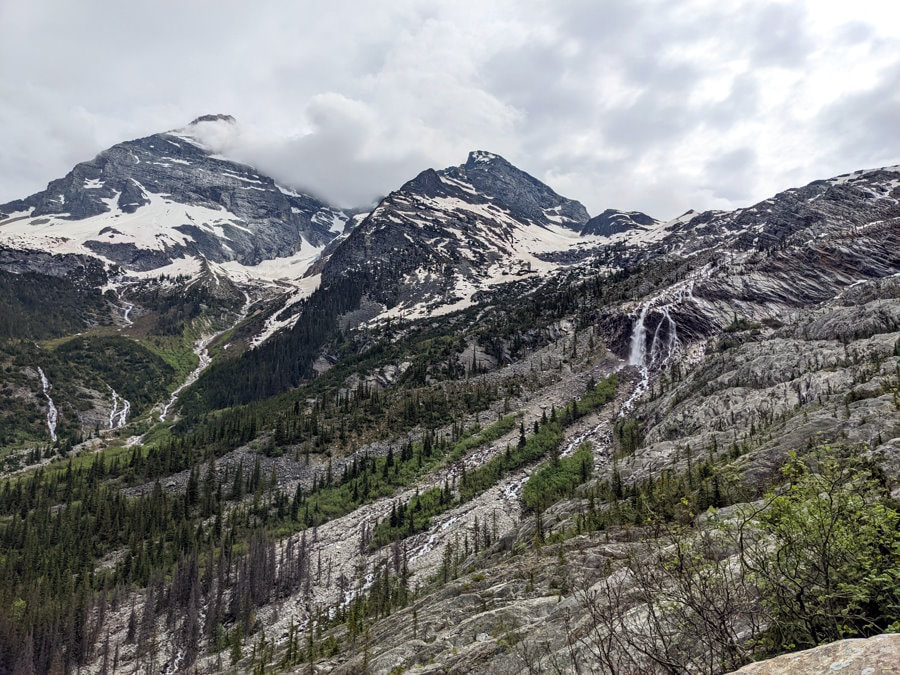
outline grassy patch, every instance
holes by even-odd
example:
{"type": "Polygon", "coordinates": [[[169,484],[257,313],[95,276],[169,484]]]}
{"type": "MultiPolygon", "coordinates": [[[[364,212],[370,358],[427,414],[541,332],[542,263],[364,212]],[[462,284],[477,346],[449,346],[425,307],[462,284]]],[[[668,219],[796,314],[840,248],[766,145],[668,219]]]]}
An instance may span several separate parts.
{"type": "Polygon", "coordinates": [[[593,470],[593,454],[589,444],[582,444],[572,455],[565,457],[541,467],[530,476],[523,489],[522,500],[526,507],[537,510],[543,510],[564,497],[572,495],[577,486],[587,481],[593,470]]]}

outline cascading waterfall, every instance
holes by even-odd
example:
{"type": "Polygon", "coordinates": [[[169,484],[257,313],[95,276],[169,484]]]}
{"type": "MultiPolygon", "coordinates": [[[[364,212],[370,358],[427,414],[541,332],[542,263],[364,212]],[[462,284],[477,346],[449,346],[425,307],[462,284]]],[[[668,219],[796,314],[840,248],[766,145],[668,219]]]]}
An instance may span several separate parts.
{"type": "Polygon", "coordinates": [[[120,413],[119,420],[117,428],[121,428],[125,426],[127,418],[130,413],[130,403],[127,399],[123,399],[123,407],[120,413]]]}
{"type": "Polygon", "coordinates": [[[37,369],[41,379],[43,392],[48,402],[47,423],[51,440],[57,442],[56,430],[58,418],[58,411],[49,393],[51,386],[42,368],[38,367],[37,369]]]}
{"type": "Polygon", "coordinates": [[[122,397],[120,397],[114,389],[110,388],[113,398],[113,406],[109,416],[109,429],[117,429],[122,428],[126,425],[127,418],[130,412],[130,402],[122,397]],[[121,409],[119,405],[120,400],[122,404],[121,409]]]}
{"type": "Polygon", "coordinates": [[[117,414],[118,406],[118,396],[115,390],[112,389],[113,402],[113,406],[109,416],[109,429],[113,429],[115,422],[117,414]]]}
{"type": "Polygon", "coordinates": [[[673,356],[678,345],[677,332],[677,325],[671,315],[672,303],[659,308],[662,316],[656,327],[651,345],[649,368],[660,367],[666,364],[671,357],[673,356]],[[665,321],[667,328],[667,338],[664,340],[660,338],[660,331],[665,321]]]}
{"type": "Polygon", "coordinates": [[[666,366],[677,353],[681,345],[678,335],[677,324],[672,314],[675,306],[686,301],[691,301],[698,304],[693,295],[694,284],[697,279],[710,276],[711,265],[706,265],[690,277],[666,289],[643,304],[632,329],[631,343],[628,363],[638,368],[641,376],[641,380],[623,406],[622,412],[629,410],[633,404],[649,387],[651,373],[666,366]],[[661,315],[655,327],[648,352],[646,321],[651,312],[661,315]]]}
{"type": "Polygon", "coordinates": [[[640,366],[644,365],[646,346],[646,335],[645,320],[650,307],[650,302],[646,302],[642,307],[638,319],[633,328],[629,361],[630,365],[640,366]]]}
{"type": "Polygon", "coordinates": [[[640,373],[641,379],[630,396],[623,405],[622,412],[630,409],[637,398],[641,396],[648,386],[650,374],[646,358],[646,318],[653,300],[649,300],[643,304],[637,320],[632,328],[631,346],[629,358],[629,364],[637,367],[640,373]]]}
{"type": "Polygon", "coordinates": [[[609,423],[604,419],[594,426],[580,434],[570,441],[565,448],[560,454],[560,457],[566,457],[574,453],[577,448],[589,438],[595,435],[609,423]]]}

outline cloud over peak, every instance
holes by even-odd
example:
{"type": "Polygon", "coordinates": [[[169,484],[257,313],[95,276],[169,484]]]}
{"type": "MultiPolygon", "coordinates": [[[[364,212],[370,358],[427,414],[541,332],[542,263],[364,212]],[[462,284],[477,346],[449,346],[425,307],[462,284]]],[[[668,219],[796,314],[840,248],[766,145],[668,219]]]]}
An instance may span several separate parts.
{"type": "Polygon", "coordinates": [[[727,208],[747,204],[788,186],[866,166],[900,162],[900,9],[876,0],[839,2],[737,0],[726,4],[705,0],[586,3],[575,0],[435,3],[411,0],[386,5],[336,0],[323,9],[284,1],[255,5],[207,0],[186,4],[165,0],[155,3],[5,3],[0,14],[0,201],[23,196],[118,141],[179,127],[202,113],[223,110],[240,122],[201,117],[192,131],[209,147],[343,206],[368,203],[425,169],[459,163],[472,148],[488,147],[598,213],[608,207],[641,210],[665,219],[692,208],[727,208]]]}

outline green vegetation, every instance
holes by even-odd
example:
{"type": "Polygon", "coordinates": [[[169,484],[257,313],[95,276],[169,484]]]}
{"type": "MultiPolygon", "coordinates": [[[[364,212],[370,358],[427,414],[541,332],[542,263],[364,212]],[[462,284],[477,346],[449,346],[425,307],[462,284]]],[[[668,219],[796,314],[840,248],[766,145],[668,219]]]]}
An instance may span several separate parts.
{"type": "Polygon", "coordinates": [[[184,396],[183,405],[188,412],[218,409],[265,399],[297,386],[314,376],[313,364],[323,346],[329,341],[338,338],[338,316],[358,307],[366,279],[347,278],[330,286],[323,287],[298,305],[308,320],[298,321],[290,331],[279,333],[256,349],[247,351],[239,358],[220,362],[210,367],[184,396]]]}
{"type": "Polygon", "coordinates": [[[583,444],[570,456],[561,458],[540,468],[530,476],[523,489],[522,500],[526,507],[535,510],[542,510],[564,497],[572,495],[576,487],[586,482],[592,473],[593,467],[593,455],[590,444],[583,444]]]}
{"type": "Polygon", "coordinates": [[[598,384],[591,385],[580,401],[572,401],[558,417],[556,411],[536,425],[535,433],[527,437],[524,425],[520,426],[520,436],[515,448],[507,445],[506,452],[497,455],[474,470],[467,472],[463,464],[455,496],[452,486],[446,483],[442,488],[432,488],[414,497],[408,502],[394,505],[391,518],[382,521],[376,525],[372,539],[373,546],[381,546],[427,529],[433,517],[475,497],[498,483],[503,476],[528,465],[552,452],[557,451],[563,439],[563,427],[583,416],[595,411],[614,398],[618,380],[614,374],[598,384]]]}
{"type": "Polygon", "coordinates": [[[750,547],[741,559],[759,588],[769,625],[761,640],[761,647],[768,653],[805,648],[840,639],[900,630],[900,512],[886,492],[883,474],[872,465],[853,456],[842,456],[827,449],[802,461],[794,454],[782,470],[789,487],[785,491],[766,495],[766,507],[755,519],[763,541],[771,546],[750,547]]]}
{"type": "Polygon", "coordinates": [[[174,375],[173,382],[182,382],[187,376],[198,364],[198,357],[193,351],[193,342],[190,331],[186,331],[181,337],[171,336],[150,335],[140,340],[141,344],[148,350],[162,359],[172,368],[174,375]]]}
{"type": "Polygon", "coordinates": [[[614,434],[619,446],[619,455],[624,456],[633,455],[635,451],[639,448],[642,441],[642,430],[639,421],[632,418],[622,418],[617,420],[614,426],[614,434]]]}
{"type": "Polygon", "coordinates": [[[490,443],[502,437],[514,429],[518,415],[507,415],[497,422],[482,430],[476,434],[464,436],[456,442],[448,456],[447,461],[451,463],[459,460],[467,453],[471,450],[490,443]]]}
{"type": "Polygon", "coordinates": [[[77,336],[56,348],[57,355],[69,365],[78,367],[89,376],[86,382],[102,391],[107,384],[131,402],[134,413],[138,414],[147,407],[162,399],[167,391],[167,385],[173,374],[172,368],[161,358],[150,352],[138,343],[130,339],[117,336],[95,336],[90,338],[77,336]],[[134,377],[137,372],[141,377],[134,377]]]}
{"type": "MultiPolygon", "coordinates": [[[[343,515],[374,499],[394,494],[398,488],[410,485],[416,477],[423,475],[448,459],[456,460],[470,450],[488,443],[514,428],[516,417],[509,415],[483,430],[461,435],[455,442],[449,443],[444,439],[435,439],[434,434],[426,434],[422,443],[405,443],[396,456],[392,448],[385,457],[355,457],[352,462],[344,467],[340,481],[336,485],[326,473],[321,483],[317,482],[309,496],[297,493],[291,507],[293,527],[297,527],[297,516],[302,527],[313,526],[343,515]]],[[[423,493],[416,503],[423,504],[440,498],[430,490],[423,493]]],[[[430,511],[421,512],[420,524],[429,517],[430,511]]]]}
{"type": "Polygon", "coordinates": [[[821,448],[801,460],[793,453],[781,470],[785,484],[765,494],[760,502],[740,508],[723,519],[713,509],[702,518],[689,517],[683,525],[660,519],[655,522],[656,534],[624,560],[632,581],[626,595],[617,581],[607,576],[596,589],[579,596],[590,621],[589,641],[602,637],[604,649],[595,651],[604,669],[644,672],[665,661],[673,672],[729,671],[756,659],[852,637],[866,637],[900,628],[900,511],[888,495],[882,473],[848,448],[837,451],[821,448]],[[654,608],[645,622],[635,622],[628,617],[638,604],[654,608]]]}
{"type": "Polygon", "coordinates": [[[71,446],[102,427],[84,429],[79,415],[97,405],[97,394],[103,400],[111,400],[110,388],[131,402],[131,416],[136,417],[165,395],[172,371],[166,363],[131,339],[116,335],[78,336],[62,342],[53,349],[42,349],[31,341],[13,340],[0,341],[0,371],[4,377],[0,389],[0,448],[14,447],[25,442],[50,442],[46,425],[46,405],[37,371],[38,366],[43,369],[52,387],[52,395],[59,412],[57,431],[60,446],[71,446]]]}
{"type": "Polygon", "coordinates": [[[45,339],[82,331],[98,323],[109,323],[106,303],[99,291],[83,288],[69,279],[30,273],[14,274],[0,269],[0,306],[3,310],[0,314],[0,338],[45,339]]]}
{"type": "Polygon", "coordinates": [[[732,333],[761,328],[761,324],[756,322],[752,322],[745,318],[735,316],[731,324],[730,324],[723,329],[727,333],[732,333]]]}

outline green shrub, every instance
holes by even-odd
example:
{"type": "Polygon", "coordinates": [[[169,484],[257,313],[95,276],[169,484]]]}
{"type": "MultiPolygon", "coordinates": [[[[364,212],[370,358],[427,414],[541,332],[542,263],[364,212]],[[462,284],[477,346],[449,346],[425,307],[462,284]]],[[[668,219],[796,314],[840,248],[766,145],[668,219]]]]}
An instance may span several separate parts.
{"type": "Polygon", "coordinates": [[[879,472],[857,457],[838,457],[827,451],[811,466],[793,455],[782,471],[791,485],[781,494],[768,496],[769,506],[759,517],[759,526],[769,544],[754,549],[754,553],[745,557],[745,563],[757,581],[763,601],[771,618],[767,635],[768,648],[772,653],[807,647],[856,636],[868,636],[885,631],[900,618],[900,512],[888,498],[879,472]]]}
{"type": "Polygon", "coordinates": [[[570,496],[578,485],[582,484],[590,477],[593,467],[593,455],[590,445],[586,443],[580,446],[573,454],[541,467],[530,476],[523,489],[522,500],[527,508],[543,510],[563,497],[570,496]]]}

